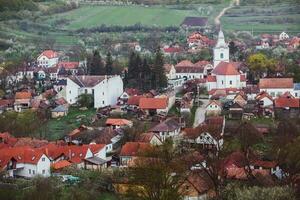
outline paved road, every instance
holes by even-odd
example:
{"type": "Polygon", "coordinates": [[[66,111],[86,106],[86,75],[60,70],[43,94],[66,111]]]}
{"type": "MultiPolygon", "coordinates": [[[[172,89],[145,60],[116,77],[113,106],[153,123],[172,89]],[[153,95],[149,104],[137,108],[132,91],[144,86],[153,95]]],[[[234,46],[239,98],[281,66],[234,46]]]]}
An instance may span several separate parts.
{"type": "Polygon", "coordinates": [[[204,122],[205,118],[205,109],[209,101],[208,99],[199,99],[204,103],[199,107],[197,109],[195,115],[195,120],[193,126],[194,127],[196,127],[203,122],[204,122]]]}

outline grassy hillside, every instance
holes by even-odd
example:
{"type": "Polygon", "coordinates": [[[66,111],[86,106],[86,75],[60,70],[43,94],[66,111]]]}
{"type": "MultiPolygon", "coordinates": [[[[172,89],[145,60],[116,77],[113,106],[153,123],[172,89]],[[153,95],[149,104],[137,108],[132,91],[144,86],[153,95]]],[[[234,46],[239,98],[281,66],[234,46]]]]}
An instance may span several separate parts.
{"type": "Polygon", "coordinates": [[[109,25],[122,25],[120,26],[133,25],[139,23],[151,26],[155,25],[160,26],[169,26],[173,25],[176,26],[180,24],[186,16],[197,16],[200,14],[195,10],[178,10],[166,8],[158,7],[127,6],[122,7],[112,6],[83,6],[78,9],[70,11],[65,13],[55,15],[48,21],[51,23],[55,22],[55,20],[65,19],[69,20],[68,24],[63,28],[70,29],[90,28],[92,27],[101,26],[102,24],[109,25]]]}

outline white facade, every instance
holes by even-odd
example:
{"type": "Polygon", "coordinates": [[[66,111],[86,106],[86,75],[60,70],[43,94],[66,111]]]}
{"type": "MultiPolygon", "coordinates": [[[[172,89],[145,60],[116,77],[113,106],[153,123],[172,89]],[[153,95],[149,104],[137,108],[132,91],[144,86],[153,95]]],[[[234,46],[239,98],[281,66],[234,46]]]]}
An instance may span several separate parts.
{"type": "Polygon", "coordinates": [[[176,78],[180,79],[181,78],[185,78],[187,80],[197,79],[201,79],[205,77],[204,76],[203,72],[199,73],[190,73],[186,72],[188,73],[176,73],[176,78]]]}
{"type": "Polygon", "coordinates": [[[263,88],[265,89],[260,89],[260,92],[265,91],[271,96],[274,98],[275,97],[276,97],[280,96],[286,92],[289,92],[294,95],[294,89],[292,88],[269,88],[267,89],[263,88]]]}
{"type": "Polygon", "coordinates": [[[33,79],[34,77],[34,71],[32,70],[28,71],[18,71],[16,74],[16,80],[17,82],[22,81],[25,76],[27,79],[33,79]]]}
{"type": "MultiPolygon", "coordinates": [[[[96,85],[87,87],[84,84],[80,86],[71,79],[69,77],[67,78],[66,95],[65,99],[66,99],[69,104],[73,104],[77,102],[78,98],[79,95],[84,94],[92,94],[94,97],[94,108],[99,108],[107,106],[115,105],[116,104],[118,99],[123,92],[123,82],[120,76],[105,76],[105,78],[99,76],[99,79],[103,78],[103,80],[97,84],[96,85]]],[[[85,76],[86,79],[89,79],[89,76],[85,76]]]]}
{"type": "Polygon", "coordinates": [[[289,35],[287,33],[283,32],[279,35],[279,40],[284,40],[289,39],[289,35]]]}
{"type": "Polygon", "coordinates": [[[241,88],[240,75],[217,75],[216,77],[217,83],[216,81],[216,86],[218,89],[233,88],[241,88]]]}
{"type": "Polygon", "coordinates": [[[37,62],[39,67],[50,67],[57,64],[59,59],[57,58],[59,57],[49,58],[44,55],[42,55],[38,57],[37,62]]]}
{"type": "Polygon", "coordinates": [[[49,158],[45,155],[42,155],[37,164],[23,163],[21,163],[17,162],[16,167],[16,169],[12,169],[9,173],[14,175],[17,176],[23,177],[30,178],[34,177],[38,175],[41,176],[48,177],[51,175],[50,168],[50,162],[49,158]]]}
{"type": "Polygon", "coordinates": [[[221,29],[218,36],[218,40],[216,45],[214,49],[213,48],[214,56],[214,67],[216,67],[221,61],[228,62],[229,62],[229,48],[225,41],[224,35],[221,29]]]}

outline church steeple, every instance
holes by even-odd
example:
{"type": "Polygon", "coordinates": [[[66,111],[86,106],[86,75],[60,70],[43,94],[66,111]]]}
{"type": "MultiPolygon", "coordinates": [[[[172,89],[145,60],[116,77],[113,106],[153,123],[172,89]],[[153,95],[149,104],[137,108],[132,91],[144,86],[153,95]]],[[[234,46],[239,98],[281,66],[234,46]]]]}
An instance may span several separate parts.
{"type": "Polygon", "coordinates": [[[218,39],[216,45],[214,49],[214,67],[216,67],[221,61],[225,62],[229,62],[229,48],[226,42],[225,43],[225,39],[223,31],[220,29],[218,36],[218,39]]]}

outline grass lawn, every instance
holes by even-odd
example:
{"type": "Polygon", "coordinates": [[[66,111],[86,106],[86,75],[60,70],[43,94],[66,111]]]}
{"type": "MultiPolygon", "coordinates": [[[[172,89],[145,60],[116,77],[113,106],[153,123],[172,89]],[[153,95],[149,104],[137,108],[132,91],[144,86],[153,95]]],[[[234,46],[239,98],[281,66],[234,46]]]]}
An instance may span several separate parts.
{"type": "Polygon", "coordinates": [[[80,8],[67,12],[61,14],[53,15],[48,22],[52,23],[56,20],[64,18],[70,20],[69,24],[64,27],[66,29],[74,30],[82,28],[90,28],[100,26],[103,24],[110,25],[118,25],[122,26],[131,25],[138,23],[145,25],[169,26],[173,25],[175,26],[180,25],[183,20],[186,16],[199,16],[198,10],[179,10],[161,7],[154,7],[132,6],[81,6],[80,8]]]}
{"type": "Polygon", "coordinates": [[[77,108],[70,108],[69,111],[68,115],[64,117],[56,119],[51,119],[38,131],[43,133],[41,134],[44,135],[46,139],[51,140],[56,140],[60,139],[65,135],[76,128],[77,128],[82,124],[89,124],[93,115],[97,114],[95,109],[90,109],[83,111],[82,111],[77,108]],[[79,118],[78,116],[83,116],[79,118]]]}

